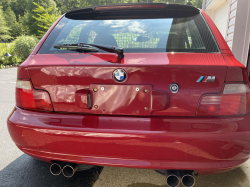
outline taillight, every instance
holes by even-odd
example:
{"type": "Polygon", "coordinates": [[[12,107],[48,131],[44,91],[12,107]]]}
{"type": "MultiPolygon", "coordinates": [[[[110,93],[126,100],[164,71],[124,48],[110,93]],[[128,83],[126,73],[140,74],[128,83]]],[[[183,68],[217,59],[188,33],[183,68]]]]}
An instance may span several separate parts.
{"type": "Polygon", "coordinates": [[[17,80],[16,85],[16,105],[21,108],[37,110],[48,111],[53,111],[53,106],[52,108],[51,100],[49,94],[45,91],[41,90],[37,90],[33,89],[33,88],[30,81],[24,80],[17,80]]]}
{"type": "Polygon", "coordinates": [[[202,116],[226,116],[243,115],[249,112],[250,112],[250,99],[249,86],[250,85],[246,84],[241,83],[243,84],[227,84],[225,85],[223,93],[219,95],[209,94],[206,95],[202,97],[197,111],[197,116],[201,117],[202,116]]]}

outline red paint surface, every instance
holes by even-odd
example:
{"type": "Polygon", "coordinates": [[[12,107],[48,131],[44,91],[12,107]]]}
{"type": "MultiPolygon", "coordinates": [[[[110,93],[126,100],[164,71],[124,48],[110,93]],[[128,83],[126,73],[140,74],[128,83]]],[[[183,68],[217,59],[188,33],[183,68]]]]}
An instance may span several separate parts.
{"type": "MultiPolygon", "coordinates": [[[[18,147],[26,153],[45,161],[58,160],[80,163],[99,165],[104,165],[158,169],[177,169],[196,170],[201,174],[216,173],[231,170],[237,167],[249,158],[250,146],[250,127],[249,123],[250,115],[222,118],[199,118],[195,117],[198,104],[202,95],[209,93],[220,93],[226,81],[248,81],[245,68],[235,59],[219,31],[206,13],[202,12],[217,41],[222,54],[176,53],[127,53],[123,59],[119,59],[116,54],[52,54],[42,55],[37,53],[46,38],[55,25],[50,29],[37,46],[31,56],[20,66],[27,68],[34,88],[47,90],[51,97],[54,108],[54,112],[45,112],[31,111],[15,108],[8,120],[8,126],[11,137],[18,147]],[[125,110],[125,115],[121,116],[122,106],[143,107],[146,102],[141,101],[135,104],[128,105],[129,97],[124,94],[126,98],[122,102],[122,96],[115,99],[120,99],[119,111],[108,108],[109,113],[105,115],[103,109],[94,114],[93,109],[86,108],[86,98],[82,100],[83,106],[76,102],[77,93],[81,90],[89,90],[93,95],[91,88],[92,84],[103,85],[109,85],[111,89],[121,89],[120,85],[125,85],[129,87],[133,85],[150,86],[151,101],[157,100],[158,104],[152,104],[150,114],[146,113],[139,117],[134,113],[125,110]],[[112,72],[118,68],[124,69],[128,76],[125,83],[116,83],[112,77],[112,72]],[[217,76],[214,83],[196,82],[200,76],[217,76]],[[178,83],[180,87],[179,93],[174,94],[169,91],[170,83],[178,83]],[[117,115],[110,115],[114,110],[117,115]],[[64,114],[58,112],[73,112],[64,114]],[[153,111],[156,107],[160,111],[153,111]],[[161,93],[166,93],[166,97],[161,93]],[[165,105],[160,105],[161,101],[165,105]]],[[[107,102],[115,103],[110,96],[108,102],[104,96],[97,105],[108,106],[107,102]]],[[[18,78],[27,78],[25,74],[18,74],[18,78]]],[[[138,96],[138,100],[144,98],[138,96]]]]}
{"type": "Polygon", "coordinates": [[[155,90],[152,90],[152,111],[159,111],[166,110],[169,106],[170,101],[168,100],[170,100],[169,95],[167,92],[155,90]]]}
{"type": "Polygon", "coordinates": [[[29,80],[30,78],[28,71],[28,68],[27,67],[19,66],[17,72],[17,78],[20,79],[25,79],[29,80]]]}
{"type": "Polygon", "coordinates": [[[250,115],[240,117],[222,118],[200,118],[196,119],[192,118],[148,117],[135,117],[87,115],[65,114],[47,113],[28,111],[16,108],[8,120],[8,127],[11,136],[17,146],[27,153],[37,157],[48,161],[53,160],[62,160],[80,163],[144,168],[159,169],[193,169],[199,171],[200,174],[221,172],[220,170],[229,170],[239,165],[249,158],[250,146],[250,127],[249,125],[250,115]]]}
{"type": "Polygon", "coordinates": [[[227,64],[228,64],[228,68],[227,75],[225,81],[228,82],[240,81],[249,82],[247,70],[244,65],[243,65],[238,61],[235,59],[233,55],[224,55],[224,58],[227,64]]]}

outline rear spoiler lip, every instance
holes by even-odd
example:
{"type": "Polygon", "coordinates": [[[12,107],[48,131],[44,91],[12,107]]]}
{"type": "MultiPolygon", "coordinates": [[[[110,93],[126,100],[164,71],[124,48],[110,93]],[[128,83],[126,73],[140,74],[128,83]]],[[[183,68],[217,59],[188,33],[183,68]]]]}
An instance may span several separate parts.
{"type": "Polygon", "coordinates": [[[196,14],[200,13],[200,10],[192,6],[186,5],[175,4],[157,3],[123,3],[119,4],[111,4],[100,6],[94,6],[81,8],[75,9],[68,11],[65,15],[65,17],[67,17],[74,14],[93,13],[107,12],[124,11],[132,11],[130,10],[139,11],[157,11],[164,10],[162,11],[170,10],[174,10],[179,11],[183,10],[188,11],[193,11],[198,13],[196,14]],[[99,11],[95,9],[97,8],[104,7],[110,7],[115,6],[113,7],[124,6],[138,6],[140,5],[152,5],[163,6],[164,8],[141,8],[133,8],[129,9],[129,8],[124,9],[124,10],[120,8],[116,9],[103,10],[99,11]]]}

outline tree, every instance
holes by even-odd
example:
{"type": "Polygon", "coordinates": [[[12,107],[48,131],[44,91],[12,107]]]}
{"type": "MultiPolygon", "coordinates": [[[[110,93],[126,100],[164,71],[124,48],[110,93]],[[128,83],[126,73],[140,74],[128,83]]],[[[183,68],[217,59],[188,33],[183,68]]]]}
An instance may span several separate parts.
{"type": "Polygon", "coordinates": [[[173,4],[171,3],[176,4],[185,4],[186,2],[186,0],[168,0],[165,2],[169,3],[173,4]]]}
{"type": "Polygon", "coordinates": [[[196,7],[196,8],[200,8],[201,9],[202,8],[203,0],[192,0],[192,5],[196,7]]]}
{"type": "Polygon", "coordinates": [[[33,12],[37,13],[37,16],[33,16],[33,17],[37,22],[37,26],[39,27],[38,32],[38,36],[41,37],[43,36],[52,25],[58,18],[59,17],[52,13],[51,13],[54,7],[53,6],[46,9],[38,4],[34,2],[33,3],[38,7],[34,9],[33,8],[33,12]]]}
{"type": "Polygon", "coordinates": [[[9,7],[11,2],[13,1],[11,0],[0,0],[0,6],[1,6],[3,11],[4,11],[9,7]]]}
{"type": "Polygon", "coordinates": [[[16,38],[18,36],[22,35],[24,32],[22,26],[19,22],[17,22],[15,13],[13,11],[10,6],[4,11],[4,15],[6,22],[10,29],[10,34],[12,38],[16,38]]]}
{"type": "Polygon", "coordinates": [[[21,17],[24,16],[25,12],[27,11],[28,1],[29,0],[13,0],[11,1],[9,6],[11,7],[14,12],[16,16],[16,19],[19,19],[20,15],[21,17]]]}
{"type": "Polygon", "coordinates": [[[190,0],[186,2],[186,5],[192,6],[192,0],[190,0]]]}
{"type": "Polygon", "coordinates": [[[56,3],[59,10],[60,10],[61,14],[63,14],[70,10],[81,7],[81,1],[79,0],[55,0],[56,3]]]}
{"type": "Polygon", "coordinates": [[[38,25],[38,21],[33,17],[39,17],[38,13],[33,11],[33,10],[37,8],[37,7],[38,6],[33,3],[34,2],[41,6],[46,10],[51,7],[53,7],[52,10],[49,11],[49,14],[57,16],[59,15],[59,13],[55,3],[54,0],[28,0],[28,4],[26,10],[26,12],[21,20],[24,27],[27,31],[28,35],[34,35],[39,36],[38,28],[40,28],[38,25]]]}
{"type": "Polygon", "coordinates": [[[11,36],[9,34],[9,27],[6,26],[6,23],[3,15],[3,11],[1,5],[0,8],[0,24],[1,22],[0,27],[0,41],[6,41],[11,39],[11,36]]]}

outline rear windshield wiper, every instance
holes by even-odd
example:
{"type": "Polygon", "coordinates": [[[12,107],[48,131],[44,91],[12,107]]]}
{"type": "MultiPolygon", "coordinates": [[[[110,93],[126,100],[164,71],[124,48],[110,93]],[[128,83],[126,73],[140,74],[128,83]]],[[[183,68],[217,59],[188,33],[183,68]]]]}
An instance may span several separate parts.
{"type": "Polygon", "coordinates": [[[58,49],[65,48],[70,50],[70,49],[74,50],[89,51],[97,52],[98,51],[97,47],[98,48],[111,53],[115,53],[117,54],[119,58],[123,58],[124,56],[123,52],[123,48],[119,47],[112,46],[108,45],[99,45],[91,44],[81,43],[78,43],[74,44],[64,44],[54,45],[53,47],[58,49]],[[94,46],[95,48],[93,48],[94,46]]]}

